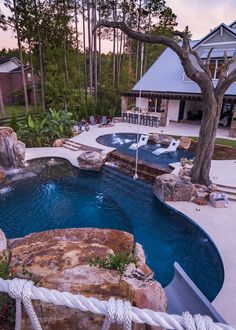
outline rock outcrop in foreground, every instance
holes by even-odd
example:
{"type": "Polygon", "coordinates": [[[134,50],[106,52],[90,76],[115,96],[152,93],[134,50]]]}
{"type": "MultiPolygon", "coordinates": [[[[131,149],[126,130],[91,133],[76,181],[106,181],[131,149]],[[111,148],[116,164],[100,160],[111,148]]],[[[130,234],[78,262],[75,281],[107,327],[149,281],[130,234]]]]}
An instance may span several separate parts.
{"type": "Polygon", "coordinates": [[[17,136],[13,129],[9,127],[0,127],[0,165],[4,168],[8,168],[16,166],[22,166],[24,162],[25,156],[25,144],[17,139],[17,136]]]}
{"type": "Polygon", "coordinates": [[[217,187],[213,184],[207,186],[198,184],[194,184],[191,182],[191,178],[188,174],[189,169],[188,166],[185,170],[181,169],[183,171],[182,175],[168,174],[164,174],[157,177],[154,183],[153,190],[156,197],[162,201],[171,201],[175,202],[180,201],[191,201],[199,205],[204,205],[208,204],[209,198],[210,193],[217,190],[217,187]]]}
{"type": "MultiPolygon", "coordinates": [[[[18,277],[27,277],[37,281],[39,286],[75,293],[79,293],[88,297],[95,297],[102,300],[107,300],[112,296],[128,300],[136,306],[165,312],[167,308],[166,296],[160,284],[153,279],[153,273],[146,264],[144,252],[140,244],[135,244],[133,235],[117,230],[84,228],[82,229],[75,229],[55,230],[32,234],[22,238],[9,241],[9,247],[11,255],[10,267],[15,270],[18,277]],[[104,257],[109,253],[118,253],[121,252],[128,252],[136,257],[138,261],[137,270],[133,264],[129,265],[125,274],[121,277],[117,271],[100,268],[89,265],[90,258],[94,256],[104,257]]],[[[40,302],[33,302],[42,326],[44,330],[102,329],[103,317],[90,313],[86,313],[64,307],[52,305],[40,302]]],[[[29,320],[24,315],[22,330],[30,329],[29,320]]],[[[135,325],[133,329],[146,329],[146,325],[135,325]]]]}
{"type": "Polygon", "coordinates": [[[90,150],[86,150],[88,151],[84,151],[78,155],[78,162],[80,169],[86,170],[99,171],[104,164],[106,159],[106,156],[102,155],[101,152],[90,150]]]}

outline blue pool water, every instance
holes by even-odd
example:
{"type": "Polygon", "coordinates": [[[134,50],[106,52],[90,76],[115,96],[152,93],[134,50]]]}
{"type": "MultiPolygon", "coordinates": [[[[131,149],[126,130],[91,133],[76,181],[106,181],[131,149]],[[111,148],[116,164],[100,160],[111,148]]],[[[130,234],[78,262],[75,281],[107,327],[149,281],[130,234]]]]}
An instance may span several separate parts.
{"type": "MultiPolygon", "coordinates": [[[[164,153],[158,156],[151,153],[159,147],[155,144],[148,144],[139,148],[139,160],[143,161],[155,167],[156,166],[165,169],[169,168],[168,164],[177,162],[183,157],[187,157],[188,159],[193,158],[194,155],[188,151],[184,150],[177,150],[174,152],[170,152],[164,153]]],[[[118,133],[114,134],[109,134],[101,136],[97,138],[97,142],[103,145],[116,148],[118,152],[128,155],[135,158],[136,151],[129,148],[131,144],[136,143],[137,135],[133,133],[118,133]]]]}
{"type": "Polygon", "coordinates": [[[155,271],[155,277],[165,287],[172,279],[174,269],[172,264],[177,260],[180,264],[206,296],[211,300],[216,296],[222,285],[224,277],[222,263],[216,248],[204,232],[182,215],[168,208],[154,197],[151,185],[141,181],[134,181],[129,177],[113,169],[106,167],[99,173],[80,171],[73,168],[68,164],[52,166],[45,159],[43,164],[33,169],[39,175],[23,179],[17,176],[0,186],[0,226],[9,238],[23,236],[33,232],[59,228],[87,227],[112,228],[128,231],[134,235],[136,241],[143,245],[149,266],[155,271]]]}

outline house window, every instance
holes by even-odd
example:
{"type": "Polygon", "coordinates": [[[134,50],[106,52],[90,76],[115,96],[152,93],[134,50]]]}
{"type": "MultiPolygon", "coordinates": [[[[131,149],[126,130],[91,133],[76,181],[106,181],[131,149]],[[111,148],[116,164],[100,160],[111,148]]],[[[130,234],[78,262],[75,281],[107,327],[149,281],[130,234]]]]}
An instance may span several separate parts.
{"type": "Polygon", "coordinates": [[[29,73],[28,71],[27,76],[28,81],[32,81],[32,76],[30,72],[29,73]]]}
{"type": "Polygon", "coordinates": [[[219,78],[221,71],[224,61],[225,60],[219,59],[212,59],[210,60],[209,71],[210,69],[212,79],[219,79],[219,78]]]}

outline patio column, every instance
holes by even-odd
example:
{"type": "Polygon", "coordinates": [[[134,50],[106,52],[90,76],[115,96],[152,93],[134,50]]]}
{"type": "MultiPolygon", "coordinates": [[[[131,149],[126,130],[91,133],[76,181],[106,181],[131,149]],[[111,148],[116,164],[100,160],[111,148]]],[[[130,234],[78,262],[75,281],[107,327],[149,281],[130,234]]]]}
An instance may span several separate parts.
{"type": "Polygon", "coordinates": [[[121,96],[121,113],[126,112],[128,108],[128,97],[126,96],[121,96]]]}
{"type": "Polygon", "coordinates": [[[229,132],[229,137],[234,138],[236,138],[236,105],[234,105],[234,107],[232,119],[229,132]]]}
{"type": "Polygon", "coordinates": [[[167,99],[163,99],[162,98],[160,107],[161,115],[160,126],[164,127],[167,126],[168,126],[168,108],[169,100],[167,99]]]}

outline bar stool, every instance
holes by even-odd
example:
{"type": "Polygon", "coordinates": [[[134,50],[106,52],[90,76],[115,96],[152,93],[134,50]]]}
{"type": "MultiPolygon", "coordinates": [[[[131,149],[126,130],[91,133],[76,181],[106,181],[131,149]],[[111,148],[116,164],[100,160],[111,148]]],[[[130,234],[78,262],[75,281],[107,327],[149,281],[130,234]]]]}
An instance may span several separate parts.
{"type": "Polygon", "coordinates": [[[145,117],[142,113],[140,116],[140,125],[144,125],[145,117]]]}
{"type": "Polygon", "coordinates": [[[133,123],[136,124],[138,123],[138,114],[134,114],[133,117],[133,123]]]}
{"type": "Polygon", "coordinates": [[[153,127],[153,122],[154,116],[150,116],[150,121],[149,125],[152,127],[153,127]]]}
{"type": "Polygon", "coordinates": [[[146,126],[150,126],[150,115],[147,114],[146,117],[146,126]]]}
{"type": "Polygon", "coordinates": [[[123,121],[126,122],[127,122],[127,113],[125,112],[123,112],[122,117],[123,117],[123,121]]]}

